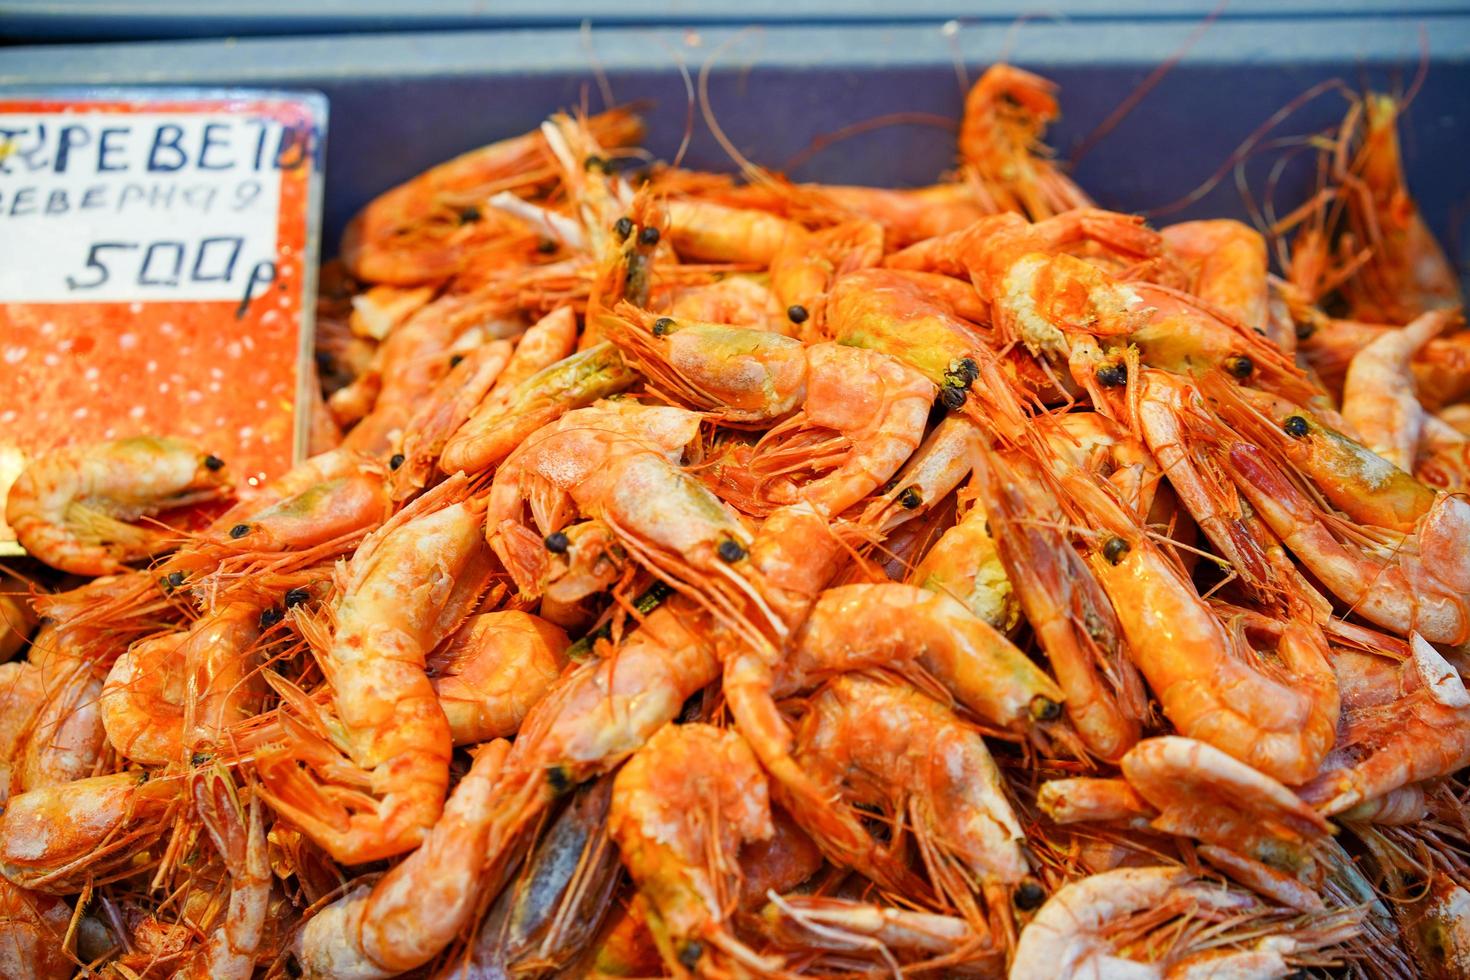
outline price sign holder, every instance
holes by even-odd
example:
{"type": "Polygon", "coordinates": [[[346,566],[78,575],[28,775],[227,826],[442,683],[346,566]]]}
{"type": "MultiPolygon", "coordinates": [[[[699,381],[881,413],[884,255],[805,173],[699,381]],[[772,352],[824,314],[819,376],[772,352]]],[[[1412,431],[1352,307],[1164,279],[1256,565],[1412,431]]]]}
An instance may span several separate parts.
{"type": "MultiPolygon", "coordinates": [[[[319,93],[195,89],[6,90],[0,93],[0,503],[29,459],[59,446],[143,434],[179,436],[226,460],[239,482],[255,485],[279,474],[305,455],[314,400],[313,327],[326,101],[319,93]]],[[[0,508],[0,553],[20,553],[0,508]]]]}

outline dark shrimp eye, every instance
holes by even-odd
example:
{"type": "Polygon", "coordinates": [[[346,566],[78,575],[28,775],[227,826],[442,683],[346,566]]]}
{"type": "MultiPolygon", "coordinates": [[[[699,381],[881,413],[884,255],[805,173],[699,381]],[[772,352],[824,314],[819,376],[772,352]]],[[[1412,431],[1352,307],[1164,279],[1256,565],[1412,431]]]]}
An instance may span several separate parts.
{"type": "Polygon", "coordinates": [[[206,456],[203,462],[204,467],[211,471],[217,471],[223,468],[225,464],[223,460],[211,454],[206,456]]]}
{"type": "Polygon", "coordinates": [[[609,170],[608,161],[603,157],[596,155],[589,155],[585,161],[584,165],[584,169],[588,171],[601,171],[605,173],[609,170]]]}
{"type": "Polygon", "coordinates": [[[639,244],[646,246],[652,246],[657,245],[660,239],[660,233],[658,229],[654,227],[645,227],[640,230],[638,237],[639,244]]]}
{"type": "Polygon", "coordinates": [[[396,453],[390,458],[389,463],[390,469],[395,470],[402,466],[406,458],[404,454],[400,453],[396,453]]]}
{"type": "Polygon", "coordinates": [[[719,544],[717,550],[719,557],[730,564],[745,558],[746,551],[738,542],[731,539],[726,539],[719,544]]]}
{"type": "Polygon", "coordinates": [[[1122,364],[1107,364],[1097,369],[1096,376],[1097,382],[1105,387],[1117,387],[1125,384],[1128,378],[1126,366],[1122,364]]]}
{"type": "Polygon", "coordinates": [[[1117,565],[1130,550],[1128,543],[1122,537],[1112,537],[1106,541],[1102,549],[1104,558],[1111,564],[1117,565]]]}
{"type": "Polygon", "coordinates": [[[548,551],[557,554],[563,554],[567,552],[570,543],[567,535],[559,530],[546,536],[544,540],[544,544],[548,551]]]}
{"type": "Polygon", "coordinates": [[[973,383],[979,377],[979,371],[977,363],[971,358],[966,357],[960,360],[957,366],[956,374],[963,378],[966,386],[973,383]]]}
{"type": "Polygon", "coordinates": [[[1017,908],[1023,911],[1030,911],[1039,907],[1045,900],[1045,892],[1039,883],[1028,878],[1017,885],[1013,893],[1013,901],[1017,908]]]}
{"type": "Polygon", "coordinates": [[[1311,337],[1316,331],[1316,326],[1310,322],[1301,322],[1296,325],[1295,333],[1298,340],[1305,340],[1311,337]]]}
{"type": "Polygon", "coordinates": [[[966,392],[964,388],[947,385],[940,389],[939,398],[944,408],[950,411],[955,411],[962,407],[966,400],[966,392]]]}
{"type": "Polygon", "coordinates": [[[1043,695],[1036,695],[1031,700],[1029,707],[1030,714],[1036,721],[1047,722],[1056,720],[1061,716],[1062,708],[1060,703],[1043,695]]]}
{"type": "Polygon", "coordinates": [[[922,503],[922,497],[917,487],[911,486],[902,491],[898,496],[897,499],[901,506],[909,510],[917,509],[922,503]]]}
{"type": "Polygon", "coordinates": [[[543,238],[538,241],[536,248],[538,252],[542,254],[551,254],[557,251],[557,243],[553,239],[547,238],[543,238]]]}
{"type": "Polygon", "coordinates": [[[1238,379],[1243,379],[1250,376],[1254,370],[1254,363],[1252,359],[1244,355],[1236,355],[1226,359],[1224,363],[1225,370],[1234,377],[1238,379]]]}
{"type": "Polygon", "coordinates": [[[547,767],[546,774],[548,784],[554,794],[560,795],[568,791],[575,785],[570,773],[563,765],[547,767]]]}
{"type": "Polygon", "coordinates": [[[228,532],[230,537],[234,539],[238,539],[250,533],[251,527],[247,524],[242,523],[234,526],[228,532]]]}
{"type": "Polygon", "coordinates": [[[468,206],[459,213],[459,220],[462,225],[472,223],[481,219],[482,215],[480,209],[474,206],[468,206]]]}
{"type": "Polygon", "coordinates": [[[805,322],[809,317],[809,312],[803,305],[796,304],[788,307],[787,314],[789,320],[794,323],[799,324],[805,322]]]}
{"type": "Polygon", "coordinates": [[[1307,436],[1309,432],[1309,426],[1307,421],[1304,417],[1297,415],[1291,415],[1284,422],[1283,427],[1286,433],[1295,438],[1303,438],[1307,436]]]}
{"type": "Polygon", "coordinates": [[[267,630],[281,622],[284,616],[284,611],[278,607],[272,607],[265,610],[260,614],[259,621],[259,626],[261,630],[267,630]]]}
{"type": "Polygon", "coordinates": [[[677,954],[680,964],[688,970],[694,970],[702,956],[703,950],[702,943],[694,940],[688,940],[680,948],[677,954]]]}
{"type": "Polygon", "coordinates": [[[654,336],[662,337],[668,334],[676,325],[674,319],[667,317],[660,317],[654,323],[652,327],[652,332],[654,336]]]}
{"type": "Polygon", "coordinates": [[[175,571],[170,573],[165,577],[165,581],[168,587],[172,589],[180,587],[183,583],[185,579],[184,573],[180,571],[175,571]]]}
{"type": "Polygon", "coordinates": [[[453,354],[450,359],[449,364],[451,368],[456,367],[464,361],[464,356],[460,354],[453,354]]]}
{"type": "Polygon", "coordinates": [[[310,591],[304,587],[298,587],[288,590],[285,594],[283,602],[287,608],[292,608],[306,602],[310,597],[310,591]]]}
{"type": "Polygon", "coordinates": [[[625,216],[618,219],[613,227],[620,240],[626,240],[633,230],[634,225],[630,218],[625,216]]]}

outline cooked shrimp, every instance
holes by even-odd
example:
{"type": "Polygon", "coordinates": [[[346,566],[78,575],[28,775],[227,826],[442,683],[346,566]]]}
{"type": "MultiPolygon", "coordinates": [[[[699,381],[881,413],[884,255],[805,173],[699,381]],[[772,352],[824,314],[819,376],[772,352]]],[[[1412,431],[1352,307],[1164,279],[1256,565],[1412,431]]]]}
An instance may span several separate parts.
{"type": "MultiPolygon", "coordinates": [[[[831,796],[852,804],[876,806],[900,825],[907,814],[935,889],[979,930],[987,929],[987,917],[980,911],[972,892],[982,892],[991,905],[989,921],[1000,926],[1006,921],[1011,888],[1020,884],[1029,872],[1021,827],[1004,792],[1000,774],[978,732],[961,722],[949,709],[908,688],[846,673],[831,681],[811,701],[797,728],[796,760],[831,796]]],[[[848,860],[851,855],[833,852],[819,825],[805,827],[834,859],[848,860]]],[[[792,810],[799,823],[807,820],[806,812],[792,810]]]]}
{"type": "MultiPolygon", "coordinates": [[[[477,243],[472,227],[480,219],[479,209],[495,191],[532,189],[554,177],[554,162],[542,131],[538,130],[471,151],[431,169],[375,198],[350,222],[342,238],[341,253],[352,274],[369,281],[410,285],[446,278],[457,272],[470,249],[477,243]]],[[[633,143],[643,134],[640,120],[627,109],[618,108],[585,120],[588,128],[602,144],[615,147],[633,143]]]]}
{"type": "Polygon", "coordinates": [[[678,977],[730,969],[769,975],[781,968],[780,960],[761,956],[738,940],[724,921],[738,882],[737,852],[744,842],[768,839],[774,833],[764,776],[753,753],[738,734],[699,724],[664,726],[632,757],[615,778],[607,825],[632,879],[647,902],[649,927],[667,967],[678,977]]]}
{"type": "Polygon", "coordinates": [[[990,523],[1001,560],[1027,618],[1051,664],[1064,698],[1064,710],[1088,750],[1105,761],[1115,761],[1137,741],[1148,707],[1141,679],[1128,654],[1121,623],[1101,585],[1061,529],[1066,523],[1059,503],[1046,492],[1041,470],[1021,455],[989,454],[985,461],[983,486],[990,523]]]}
{"type": "Polygon", "coordinates": [[[1274,638],[1280,666],[1269,666],[1249,647],[1243,630],[1229,631],[1181,572],[1132,518],[1087,480],[1068,477],[1068,490],[1090,501],[1089,515],[1103,524],[1107,535],[1089,562],[1111,601],[1132,657],[1160,701],[1165,714],[1181,734],[1206,741],[1288,784],[1310,779],[1334,741],[1339,709],[1337,688],[1320,628],[1300,613],[1274,638]]]}
{"type": "Polygon", "coordinates": [[[1041,141],[1046,127],[1059,116],[1055,84],[1039,76],[1007,64],[998,63],[989,67],[967,94],[959,141],[960,155],[968,172],[974,175],[992,210],[1018,212],[1038,221],[1072,209],[1092,206],[1089,197],[1050,160],[1051,152],[1041,141]]]}
{"type": "MultiPolygon", "coordinates": [[[[1128,957],[1128,937],[1136,934],[1123,925],[1136,916],[1145,927],[1180,916],[1215,923],[1247,921],[1265,911],[1252,897],[1196,878],[1182,867],[1119,868],[1070,883],[1058,890],[1023,929],[1009,972],[1013,980],[1125,977],[1142,979],[1220,974],[1188,972],[1189,943],[1164,941],[1164,955],[1156,961],[1128,957]]],[[[1257,970],[1244,974],[1255,977],[1285,977],[1290,969],[1285,958],[1268,944],[1266,962],[1254,965],[1257,970]]],[[[1151,948],[1139,938],[1134,942],[1141,951],[1151,948]]]]}
{"type": "Polygon", "coordinates": [[[740,326],[777,333],[788,333],[793,329],[785,309],[781,307],[775,293],[751,275],[728,275],[714,283],[677,289],[671,295],[667,315],[676,321],[704,322],[740,326]]]}
{"type": "Polygon", "coordinates": [[[446,792],[452,742],[448,724],[424,669],[425,656],[472,609],[489,580],[489,556],[481,535],[482,505],[462,498],[466,491],[464,480],[452,480],[416,501],[364,542],[344,571],[331,642],[317,654],[333,689],[342,747],[372,792],[339,789],[326,782],[343,765],[335,745],[296,744],[304,733],[258,757],[265,799],[342,863],[358,863],[404,852],[419,844],[438,818],[446,792]],[[320,776],[297,766],[298,751],[323,767],[320,776]]]}
{"type": "Polygon", "coordinates": [[[307,978],[386,978],[422,965],[439,953],[466,925],[480,891],[482,870],[494,808],[493,788],[509,749],[509,743],[498,739],[482,747],[417,850],[370,886],[360,884],[309,919],[295,940],[295,951],[307,978]]]}
{"type": "MultiPolygon", "coordinates": [[[[1456,670],[1420,634],[1410,633],[1410,654],[1377,699],[1347,713],[1336,749],[1319,775],[1300,792],[1325,815],[1334,815],[1425,779],[1448,775],[1470,764],[1470,735],[1465,724],[1470,717],[1470,695],[1456,670]]],[[[1373,657],[1380,664],[1392,663],[1384,658],[1373,657]]]]}
{"type": "Polygon", "coordinates": [[[231,776],[215,771],[191,777],[195,807],[210,838],[228,870],[231,884],[229,901],[222,921],[212,932],[204,946],[174,974],[175,980],[247,980],[254,975],[256,956],[263,940],[273,879],[268,857],[259,796],[252,794],[248,807],[240,801],[231,776]]]}
{"type": "Polygon", "coordinates": [[[183,730],[185,675],[177,652],[187,637],[186,632],[168,632],[138,641],[116,660],[108,674],[99,698],[101,718],[109,742],[121,756],[145,765],[160,766],[179,760],[184,741],[183,730]]]}
{"type": "MultiPolygon", "coordinates": [[[[1410,364],[1418,397],[1426,410],[1437,411],[1470,396],[1470,331],[1462,329],[1433,339],[1418,349],[1410,364]]],[[[1329,391],[1340,394],[1347,369],[1356,354],[1379,337],[1393,334],[1395,327],[1329,318],[1316,313],[1314,308],[1302,329],[1307,334],[1300,344],[1306,360],[1329,391]]]]}
{"type": "Polygon", "coordinates": [[[106,738],[98,703],[104,676],[103,665],[116,654],[117,646],[106,634],[94,636],[45,629],[38,637],[28,658],[39,669],[45,692],[38,711],[34,715],[17,771],[19,786],[28,790],[69,783],[94,773],[106,738]]]}
{"type": "Polygon", "coordinates": [[[908,579],[911,584],[950,596],[965,605],[975,616],[1003,633],[1011,633],[1020,621],[1021,609],[1018,597],[1002,562],[989,525],[988,513],[981,498],[977,498],[956,524],[944,532],[925,554],[908,579]]]}
{"type": "Polygon", "coordinates": [[[76,966],[72,959],[72,948],[68,940],[72,911],[63,899],[18,887],[0,878],[0,975],[29,980],[66,980],[74,975],[76,966]]]}
{"type": "Polygon", "coordinates": [[[963,918],[840,898],[800,895],[774,896],[761,912],[762,931],[783,950],[808,953],[821,950],[843,954],[844,964],[856,957],[869,958],[888,967],[896,976],[902,973],[899,954],[908,959],[919,953],[938,960],[924,960],[923,967],[945,966],[959,973],[998,974],[1003,954],[991,948],[963,918]]]}
{"type": "Polygon", "coordinates": [[[0,664],[0,805],[13,794],[23,789],[22,776],[26,744],[35,718],[46,700],[48,687],[40,667],[25,660],[0,664]]]}
{"type": "Polygon", "coordinates": [[[1267,249],[1265,239],[1259,232],[1238,221],[1223,219],[1185,222],[1162,228],[1161,233],[1164,243],[1191,266],[1192,276],[1190,292],[1252,330],[1265,331],[1277,345],[1288,351],[1295,350],[1295,330],[1276,333],[1268,309],[1267,249]]]}
{"type": "Polygon", "coordinates": [[[809,689],[819,678],[844,671],[918,664],[941,681],[955,697],[987,722],[1025,734],[1059,715],[1064,696],[1061,689],[1008,640],[946,595],[895,583],[846,585],[826,590],[813,607],[778,676],[777,693],[809,689]]]}
{"type": "MultiPolygon", "coordinates": [[[[1403,324],[1428,311],[1461,305],[1459,277],[1427,226],[1407,188],[1400,155],[1397,128],[1402,106],[1391,96],[1370,92],[1362,101],[1363,139],[1342,177],[1348,226],[1355,242],[1370,249],[1367,261],[1341,286],[1353,317],[1361,320],[1403,324]]],[[[1355,106],[1350,121],[1358,114],[1355,106]]]]}
{"type": "Polygon", "coordinates": [[[496,782],[492,816],[494,821],[487,864],[492,866],[506,856],[523,832],[556,798],[572,786],[613,769],[644,744],[653,733],[677,716],[686,699],[719,677],[719,663],[710,644],[708,622],[696,606],[676,598],[650,612],[609,657],[596,659],[564,675],[526,715],[500,779],[496,782]]]}
{"type": "Polygon", "coordinates": [[[1417,398],[1409,366],[1415,354],[1423,345],[1443,331],[1455,316],[1448,311],[1431,311],[1420,316],[1398,331],[1379,338],[1355,354],[1346,374],[1342,403],[1343,418],[1368,448],[1406,472],[1412,472],[1422,430],[1424,411],[1417,398]]]}
{"type": "Polygon", "coordinates": [[[149,437],[133,438],[61,449],[34,459],[11,486],[5,517],[23,547],[34,557],[64,571],[93,576],[124,572],[125,563],[145,558],[171,546],[174,536],[170,531],[129,523],[159,510],[222,498],[231,492],[223,462],[180,440],[149,437]]]}
{"type": "Polygon", "coordinates": [[[38,617],[29,600],[30,586],[25,580],[0,570],[0,608],[0,664],[9,660],[25,647],[38,623],[38,617]]]}
{"type": "Polygon", "coordinates": [[[172,812],[182,796],[176,780],[150,779],[143,773],[125,772],[82,779],[26,792],[11,798],[0,817],[0,872],[15,885],[52,894],[72,894],[89,881],[99,883],[133,873],[132,861],[172,824],[172,812]]]}
{"type": "Polygon", "coordinates": [[[522,612],[506,611],[483,614],[469,619],[427,661],[427,670],[456,745],[475,744],[515,733],[529,710],[545,695],[566,665],[565,652],[569,642],[563,631],[542,619],[522,612]]]}
{"type": "Polygon", "coordinates": [[[439,468],[446,473],[486,470],[505,459],[523,440],[543,426],[555,421],[567,412],[616,393],[632,384],[635,378],[616,349],[609,344],[601,344],[577,352],[533,374],[495,400],[487,411],[473,415],[446,443],[439,459],[439,468]]]}

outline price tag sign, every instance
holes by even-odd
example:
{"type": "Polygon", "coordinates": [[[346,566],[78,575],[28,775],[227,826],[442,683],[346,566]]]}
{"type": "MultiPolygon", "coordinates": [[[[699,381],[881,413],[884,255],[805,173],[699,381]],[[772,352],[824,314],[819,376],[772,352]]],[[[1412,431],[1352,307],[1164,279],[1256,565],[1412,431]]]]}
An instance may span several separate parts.
{"type": "MultiPolygon", "coordinates": [[[[259,483],[284,471],[305,454],[313,398],[312,327],[326,102],[319,94],[239,91],[108,90],[4,94],[0,102],[0,502],[29,458],[62,445],[147,434],[179,436],[227,460],[239,481],[259,483]]],[[[0,549],[17,550],[0,508],[0,549]]]]}

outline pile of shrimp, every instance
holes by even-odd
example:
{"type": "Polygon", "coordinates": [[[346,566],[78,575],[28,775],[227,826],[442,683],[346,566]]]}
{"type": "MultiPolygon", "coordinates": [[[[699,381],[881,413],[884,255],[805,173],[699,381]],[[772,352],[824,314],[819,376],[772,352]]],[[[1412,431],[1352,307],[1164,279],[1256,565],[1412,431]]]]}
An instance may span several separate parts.
{"type": "Polygon", "coordinates": [[[0,972],[6,976],[617,977],[930,976],[1140,978],[1470,975],[1470,692],[1470,349],[1457,278],[1403,184],[1396,100],[1369,94],[1324,141],[1319,193],[1279,229],[1209,219],[1162,227],[1095,206],[1043,144],[1058,95],[1047,79],[997,64],[968,93],[954,171],[934,186],[904,190],[797,183],[745,163],[741,179],[648,163],[633,111],[555,115],[536,131],[467,153],[382,194],[355,218],[322,278],[312,456],[264,486],[235,486],[227,461],[180,441],[145,436],[60,451],[33,461],[9,496],[6,517],[37,564],[6,587],[0,722],[0,972]]]}

